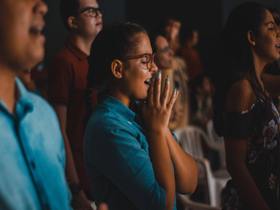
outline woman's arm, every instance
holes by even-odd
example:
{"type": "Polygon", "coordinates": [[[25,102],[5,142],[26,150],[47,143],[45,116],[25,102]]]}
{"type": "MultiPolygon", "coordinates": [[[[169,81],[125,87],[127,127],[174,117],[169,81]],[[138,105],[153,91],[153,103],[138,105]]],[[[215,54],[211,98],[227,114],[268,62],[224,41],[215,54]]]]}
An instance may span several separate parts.
{"type": "Polygon", "coordinates": [[[166,209],[171,210],[173,209],[175,196],[175,181],[173,168],[171,158],[168,150],[168,146],[166,141],[164,141],[165,135],[164,129],[160,131],[156,132],[152,132],[148,134],[150,150],[150,153],[156,178],[159,183],[166,191],[166,209]]]}
{"type": "Polygon", "coordinates": [[[156,78],[154,78],[148,92],[147,103],[143,107],[143,117],[146,129],[149,142],[151,159],[153,164],[154,169],[156,178],[160,184],[166,191],[166,209],[170,210],[173,209],[175,196],[175,180],[173,167],[170,152],[169,154],[168,144],[165,140],[166,136],[166,131],[168,128],[168,124],[172,108],[178,95],[179,94],[175,91],[171,93],[169,80],[167,79],[165,83],[164,91],[161,95],[161,73],[159,73],[156,78]]]}
{"type": "Polygon", "coordinates": [[[173,164],[175,175],[176,188],[178,192],[183,193],[193,193],[195,190],[197,186],[198,176],[198,170],[197,165],[195,161],[189,154],[185,153],[175,140],[173,136],[170,131],[171,130],[167,130],[167,134],[166,138],[170,154],[173,164]]]}
{"type": "Polygon", "coordinates": [[[266,203],[261,194],[248,170],[248,169],[245,163],[246,159],[247,145],[248,140],[244,139],[225,139],[226,158],[228,170],[243,202],[246,204],[249,209],[260,210],[270,210],[266,203]]]}
{"type": "Polygon", "coordinates": [[[56,104],[55,103],[54,108],[57,114],[61,129],[64,141],[66,156],[66,171],[65,171],[70,190],[71,190],[72,196],[72,207],[75,209],[83,208],[89,210],[93,209],[91,208],[90,202],[87,198],[85,193],[83,189],[81,189],[79,179],[75,165],[69,139],[67,133],[66,133],[67,111],[67,106],[63,105],[56,104]],[[76,188],[78,189],[73,189],[76,188]]]}

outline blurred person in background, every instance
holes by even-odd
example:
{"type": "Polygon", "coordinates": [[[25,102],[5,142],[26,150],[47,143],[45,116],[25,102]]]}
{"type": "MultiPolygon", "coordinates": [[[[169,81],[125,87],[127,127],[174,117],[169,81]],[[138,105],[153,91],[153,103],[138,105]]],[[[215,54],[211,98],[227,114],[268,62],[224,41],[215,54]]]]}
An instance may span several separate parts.
{"type": "Polygon", "coordinates": [[[175,103],[172,111],[169,123],[169,128],[173,130],[178,128],[182,128],[188,124],[189,116],[188,96],[187,83],[187,78],[185,74],[184,70],[182,70],[183,67],[179,68],[177,64],[176,69],[174,63],[176,63],[173,50],[170,47],[168,42],[165,37],[160,35],[156,37],[154,43],[155,53],[155,60],[158,67],[162,74],[163,81],[168,77],[171,81],[171,88],[177,87],[181,93],[175,103]]]}
{"type": "Polygon", "coordinates": [[[164,34],[163,34],[167,40],[171,49],[172,49],[175,55],[177,54],[181,46],[180,45],[180,40],[179,35],[181,27],[181,23],[178,19],[174,18],[168,18],[165,24],[164,29],[164,34]]]}
{"type": "Polygon", "coordinates": [[[190,81],[191,81],[201,74],[203,74],[203,66],[201,58],[199,53],[196,47],[199,41],[199,34],[197,30],[191,30],[186,32],[183,36],[184,42],[179,54],[184,60],[187,66],[187,74],[190,81]]]}
{"type": "Polygon", "coordinates": [[[89,187],[89,182],[85,170],[83,148],[83,140],[86,123],[88,117],[87,108],[87,89],[88,57],[90,53],[91,46],[95,38],[102,28],[102,14],[96,0],[60,0],[60,13],[65,26],[69,30],[69,35],[64,47],[57,53],[49,69],[48,76],[48,98],[57,113],[64,139],[66,151],[66,173],[68,181],[73,197],[72,203],[74,208],[78,210],[83,209],[91,209],[90,202],[91,197],[89,187]]]}

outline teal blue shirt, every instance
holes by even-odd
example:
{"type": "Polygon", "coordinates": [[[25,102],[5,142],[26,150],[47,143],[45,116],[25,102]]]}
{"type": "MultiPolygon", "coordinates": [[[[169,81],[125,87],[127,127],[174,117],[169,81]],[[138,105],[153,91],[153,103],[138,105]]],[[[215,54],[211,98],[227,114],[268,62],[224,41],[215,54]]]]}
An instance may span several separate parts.
{"type": "MultiPolygon", "coordinates": [[[[158,210],[165,209],[166,203],[166,193],[156,180],[151,160],[149,154],[149,146],[142,127],[137,121],[135,113],[115,98],[109,96],[97,106],[90,119],[86,130],[85,139],[85,147],[86,165],[91,179],[93,196],[98,203],[104,201],[109,204],[110,210],[158,210]]],[[[176,210],[175,203],[174,210],[176,210]]]]}
{"type": "Polygon", "coordinates": [[[65,159],[64,145],[58,122],[55,113],[47,103],[38,96],[28,92],[19,80],[16,80],[17,89],[19,94],[19,99],[17,100],[14,114],[9,113],[4,103],[0,99],[0,195],[0,210],[39,210],[43,209],[58,210],[66,210],[70,209],[70,195],[64,173],[65,159]]]}

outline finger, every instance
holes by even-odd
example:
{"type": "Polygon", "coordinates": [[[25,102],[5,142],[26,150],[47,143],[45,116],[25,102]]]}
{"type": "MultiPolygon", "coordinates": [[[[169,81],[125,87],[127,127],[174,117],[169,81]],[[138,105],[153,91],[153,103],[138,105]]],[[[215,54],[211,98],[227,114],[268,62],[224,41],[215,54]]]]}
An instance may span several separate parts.
{"type": "Polygon", "coordinates": [[[104,203],[101,203],[98,208],[97,210],[108,210],[108,206],[104,203]]]}
{"type": "Polygon", "coordinates": [[[160,106],[160,102],[161,88],[161,71],[159,71],[156,76],[155,80],[154,89],[154,106],[155,104],[158,108],[160,106]]]}
{"type": "Polygon", "coordinates": [[[167,105],[168,109],[172,109],[173,106],[179,94],[179,92],[177,88],[176,87],[173,91],[172,95],[167,105]]]}
{"type": "Polygon", "coordinates": [[[167,104],[170,93],[170,80],[168,76],[165,78],[164,85],[164,87],[163,92],[161,98],[161,102],[163,106],[167,106],[165,105],[167,104]]]}
{"type": "Polygon", "coordinates": [[[154,89],[153,91],[154,87],[154,78],[152,78],[151,81],[148,91],[147,101],[147,105],[153,106],[151,105],[153,105],[153,95],[154,89]]]}

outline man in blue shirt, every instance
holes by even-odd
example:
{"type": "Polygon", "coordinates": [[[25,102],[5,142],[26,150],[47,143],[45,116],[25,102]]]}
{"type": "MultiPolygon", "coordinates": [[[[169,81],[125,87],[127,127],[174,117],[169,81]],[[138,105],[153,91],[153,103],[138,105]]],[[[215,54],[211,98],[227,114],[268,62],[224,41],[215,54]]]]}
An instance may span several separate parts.
{"type": "Polygon", "coordinates": [[[44,53],[44,43],[45,39],[41,32],[44,26],[44,16],[47,11],[47,5],[41,0],[1,0],[0,3],[0,154],[0,209],[7,210],[35,210],[40,209],[63,210],[71,209],[70,204],[70,195],[65,177],[64,167],[65,165],[65,154],[62,136],[59,127],[55,114],[48,104],[43,100],[37,96],[27,91],[20,81],[16,79],[15,75],[19,72],[31,68],[43,59],[44,53]]]}

